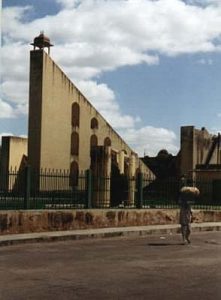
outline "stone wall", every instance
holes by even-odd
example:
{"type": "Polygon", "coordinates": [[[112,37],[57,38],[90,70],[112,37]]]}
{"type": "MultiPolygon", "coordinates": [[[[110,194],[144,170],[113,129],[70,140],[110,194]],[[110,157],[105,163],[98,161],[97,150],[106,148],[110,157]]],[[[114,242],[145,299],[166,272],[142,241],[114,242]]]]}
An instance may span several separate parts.
{"type": "MultiPolygon", "coordinates": [[[[137,226],[172,224],[177,224],[179,219],[179,210],[175,209],[150,209],[146,210],[144,209],[138,210],[134,209],[128,210],[98,210],[95,209],[91,210],[63,210],[55,211],[57,210],[33,211],[0,211],[0,234],[28,233],[33,232],[84,229],[95,228],[114,227],[137,226]]],[[[201,222],[221,222],[221,211],[206,211],[194,210],[194,222],[200,223],[201,222]]]]}

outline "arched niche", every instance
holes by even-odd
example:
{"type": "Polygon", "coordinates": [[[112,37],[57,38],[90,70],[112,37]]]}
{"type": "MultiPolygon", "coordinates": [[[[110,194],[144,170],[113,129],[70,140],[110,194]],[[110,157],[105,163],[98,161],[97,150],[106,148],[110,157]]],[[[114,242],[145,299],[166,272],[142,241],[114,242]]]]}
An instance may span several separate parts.
{"type": "Polygon", "coordinates": [[[91,135],[90,142],[90,148],[94,147],[98,145],[98,139],[96,135],[91,135]]]}
{"type": "Polygon", "coordinates": [[[79,127],[80,117],[80,107],[78,103],[74,102],[72,105],[72,126],[75,127],[79,127]]]}
{"type": "Polygon", "coordinates": [[[76,132],[72,132],[71,137],[71,155],[75,155],[78,156],[79,154],[79,134],[76,132]]]}
{"type": "Polygon", "coordinates": [[[104,146],[111,146],[111,141],[109,137],[106,137],[104,140],[104,146]]]}
{"type": "Polygon", "coordinates": [[[74,187],[78,185],[79,168],[78,163],[75,161],[73,161],[70,166],[70,186],[74,187]]]}
{"type": "Polygon", "coordinates": [[[91,119],[91,129],[98,129],[98,121],[95,117],[91,119]]]}

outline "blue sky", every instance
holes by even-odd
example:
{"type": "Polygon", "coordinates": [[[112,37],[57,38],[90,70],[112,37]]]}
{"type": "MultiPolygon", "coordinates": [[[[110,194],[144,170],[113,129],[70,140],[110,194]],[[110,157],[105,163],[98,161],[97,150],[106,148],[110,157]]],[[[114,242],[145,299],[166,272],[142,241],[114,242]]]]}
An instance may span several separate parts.
{"type": "Polygon", "coordinates": [[[179,136],[180,126],[193,125],[198,128],[205,127],[212,133],[217,134],[221,129],[221,0],[191,0],[187,1],[175,0],[105,0],[43,0],[3,0],[2,37],[2,64],[0,114],[0,134],[27,135],[28,80],[30,43],[42,29],[55,45],[50,53],[52,57],[99,111],[129,144],[140,154],[156,155],[163,147],[175,155],[179,149],[179,136]]]}

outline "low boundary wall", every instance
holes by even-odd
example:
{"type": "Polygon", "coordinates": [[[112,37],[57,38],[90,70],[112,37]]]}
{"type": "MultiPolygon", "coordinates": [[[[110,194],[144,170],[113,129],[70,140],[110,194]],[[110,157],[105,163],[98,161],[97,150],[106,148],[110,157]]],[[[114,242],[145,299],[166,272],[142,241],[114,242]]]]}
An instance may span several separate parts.
{"type": "MultiPolygon", "coordinates": [[[[104,210],[106,209],[91,209],[85,210],[47,210],[41,211],[37,210],[11,211],[0,211],[0,234],[8,234],[23,233],[40,232],[66,230],[98,228],[136,226],[156,225],[177,224],[179,221],[179,209],[147,209],[149,210],[141,209],[138,210],[134,209],[128,210],[110,209],[104,210]]],[[[221,210],[193,210],[194,222],[198,223],[205,222],[221,222],[221,210]]]]}

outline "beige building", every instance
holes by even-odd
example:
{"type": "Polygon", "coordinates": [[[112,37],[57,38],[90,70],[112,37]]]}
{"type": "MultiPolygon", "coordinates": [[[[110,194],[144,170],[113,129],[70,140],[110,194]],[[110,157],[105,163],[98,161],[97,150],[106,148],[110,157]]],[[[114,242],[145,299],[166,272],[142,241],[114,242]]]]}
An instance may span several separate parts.
{"type": "MultiPolygon", "coordinates": [[[[42,34],[36,37],[33,44],[34,48],[30,53],[30,81],[29,104],[28,154],[28,162],[34,170],[69,170],[75,181],[74,185],[79,183],[76,179],[79,172],[91,169],[94,174],[101,177],[111,177],[117,168],[119,173],[134,177],[137,172],[142,172],[145,177],[151,178],[155,177],[148,167],[139,159],[138,155],[134,152],[91,104],[81,92],[44,50],[46,46],[49,50],[51,45],[49,39],[42,34]]],[[[105,191],[105,195],[101,192],[96,195],[96,199],[102,198],[109,206],[110,196],[107,191],[110,191],[110,181],[99,181],[93,183],[96,185],[95,189],[105,191]]],[[[135,182],[128,184],[130,204],[134,204],[135,182]]],[[[63,188],[63,186],[57,188],[63,188]]]]}
{"type": "Polygon", "coordinates": [[[8,188],[11,189],[13,188],[16,181],[16,176],[12,176],[20,172],[25,167],[27,163],[27,138],[18,137],[12,136],[3,136],[2,139],[1,157],[0,162],[0,171],[1,176],[0,185],[2,189],[8,188]],[[12,175],[7,177],[8,172],[12,175]]]}
{"type": "Polygon", "coordinates": [[[210,134],[205,128],[199,129],[194,128],[194,126],[188,126],[184,127],[181,127],[181,149],[179,154],[180,164],[180,173],[185,176],[196,184],[200,191],[201,195],[201,199],[203,203],[217,202],[218,203],[220,202],[221,184],[221,141],[220,134],[214,135],[210,134]]]}
{"type": "MultiPolygon", "coordinates": [[[[220,134],[216,135],[211,134],[203,127],[201,130],[197,129],[193,126],[185,126],[181,128],[181,143],[179,156],[180,162],[180,174],[185,175],[190,178],[194,177],[195,171],[201,165],[208,168],[212,165],[221,165],[221,143],[220,134]]],[[[199,174],[199,171],[196,173],[199,174]]]]}
{"type": "Polygon", "coordinates": [[[85,171],[93,165],[91,159],[97,160],[97,163],[101,164],[105,151],[109,151],[110,160],[107,164],[106,169],[107,175],[110,173],[111,166],[108,167],[114,156],[121,173],[125,173],[126,168],[131,175],[134,175],[138,168],[144,173],[150,176],[154,176],[151,172],[132,150],[106,121],[79,90],[64,73],[60,68],[43,49],[46,46],[50,47],[50,41],[42,34],[35,39],[33,45],[41,49],[31,51],[30,56],[30,87],[29,110],[28,155],[29,164],[36,169],[60,169],[85,171]],[[42,45],[35,40],[41,38],[42,45]],[[102,146],[103,150],[95,150],[97,149],[102,146]],[[91,155],[93,150],[95,155],[91,155]]]}
{"type": "Polygon", "coordinates": [[[2,144],[1,155],[0,166],[1,172],[7,172],[10,170],[17,171],[22,168],[23,164],[25,164],[27,160],[27,147],[28,141],[27,143],[27,138],[18,137],[14,136],[3,136],[2,139],[2,144]]]}

